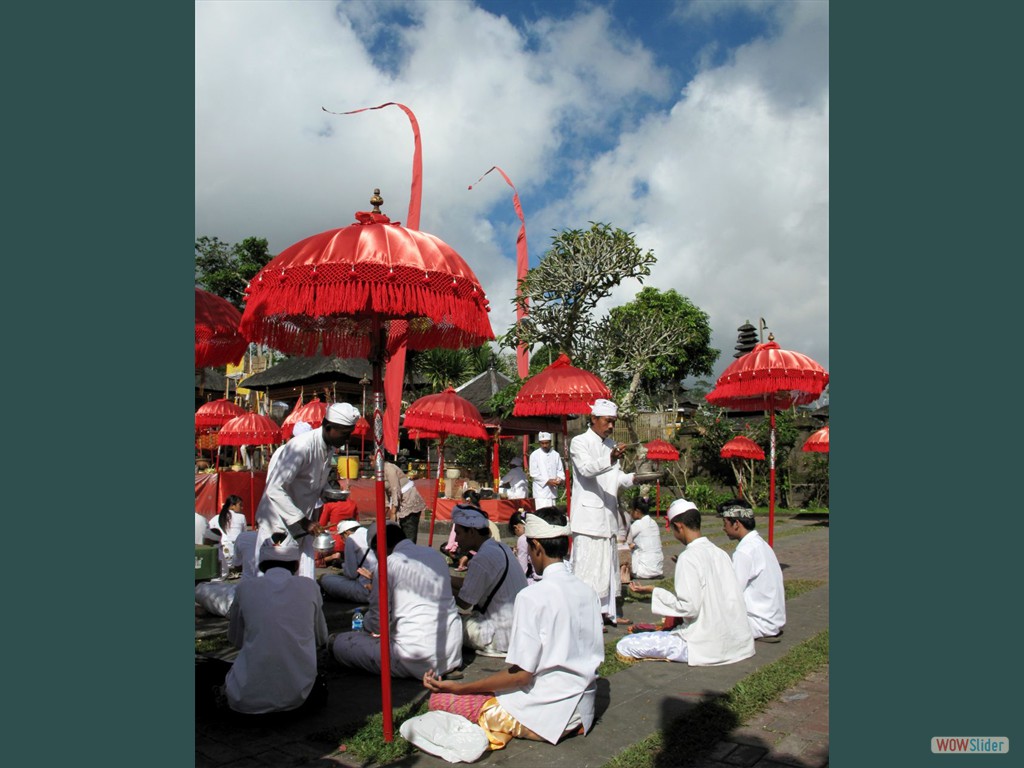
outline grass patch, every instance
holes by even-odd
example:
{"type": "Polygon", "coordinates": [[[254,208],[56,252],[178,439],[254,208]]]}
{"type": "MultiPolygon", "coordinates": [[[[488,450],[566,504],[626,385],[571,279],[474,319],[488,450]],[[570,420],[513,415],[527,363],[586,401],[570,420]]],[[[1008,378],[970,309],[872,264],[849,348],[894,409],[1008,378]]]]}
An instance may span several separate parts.
{"type": "Polygon", "coordinates": [[[226,634],[218,634],[195,639],[195,653],[214,653],[229,648],[230,644],[226,634]]]}
{"type": "Polygon", "coordinates": [[[786,690],[827,664],[829,659],[829,631],[825,630],[795,647],[780,659],[756,671],[738,683],[726,695],[701,702],[692,711],[670,723],[667,728],[624,750],[606,764],[604,768],[662,768],[690,764],[706,754],[731,731],[762,711],[786,690]]]}
{"type": "Polygon", "coordinates": [[[605,659],[599,666],[597,670],[598,677],[607,677],[631,665],[631,662],[624,662],[617,658],[615,649],[618,641],[618,637],[615,640],[605,643],[605,659]]]}
{"type": "Polygon", "coordinates": [[[826,583],[824,580],[801,579],[794,579],[790,580],[784,580],[785,598],[789,600],[814,589],[826,583]]]}
{"type": "Polygon", "coordinates": [[[404,721],[412,717],[424,714],[428,711],[428,701],[424,698],[415,700],[403,706],[392,710],[394,737],[392,742],[385,742],[383,736],[383,713],[372,714],[361,723],[355,723],[310,734],[308,738],[315,741],[332,741],[345,746],[345,755],[354,757],[364,764],[384,764],[402,759],[415,751],[416,747],[400,735],[399,728],[404,721]]]}

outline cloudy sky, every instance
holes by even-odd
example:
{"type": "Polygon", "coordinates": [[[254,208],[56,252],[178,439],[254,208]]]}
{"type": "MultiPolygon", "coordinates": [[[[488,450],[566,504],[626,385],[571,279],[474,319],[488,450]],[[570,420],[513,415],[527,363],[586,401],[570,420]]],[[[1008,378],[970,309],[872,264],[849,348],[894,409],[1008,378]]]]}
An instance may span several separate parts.
{"type": "MultiPolygon", "coordinates": [[[[202,0],[195,5],[195,233],[234,243],[250,236],[266,237],[274,254],[309,235],[350,224],[378,186],[392,220],[406,220],[414,145],[409,120],[396,106],[349,116],[327,114],[400,101],[414,112],[421,128],[424,173],[421,227],[455,248],[476,272],[491,302],[491,326],[499,336],[514,320],[516,218],[511,190],[496,172],[475,183],[491,166],[500,166],[517,186],[525,214],[531,266],[536,266],[556,232],[601,221],[634,233],[637,243],[659,259],[645,285],[678,291],[710,315],[714,346],[721,350],[715,378],[732,362],[738,326],[763,319],[782,347],[805,353],[829,369],[829,130],[829,5],[824,0],[679,2],[575,2],[432,0],[413,2],[260,2],[202,0]]],[[[625,303],[643,286],[634,280],[620,286],[607,306],[625,303]]]]}

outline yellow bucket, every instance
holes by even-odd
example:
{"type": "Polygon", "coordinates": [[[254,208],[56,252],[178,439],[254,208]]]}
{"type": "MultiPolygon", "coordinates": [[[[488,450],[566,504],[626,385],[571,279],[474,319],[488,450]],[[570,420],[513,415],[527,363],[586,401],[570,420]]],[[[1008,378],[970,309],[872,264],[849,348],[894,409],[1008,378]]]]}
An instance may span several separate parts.
{"type": "Polygon", "coordinates": [[[350,456],[338,456],[337,469],[338,477],[344,479],[357,479],[359,475],[359,463],[358,458],[350,456]]]}

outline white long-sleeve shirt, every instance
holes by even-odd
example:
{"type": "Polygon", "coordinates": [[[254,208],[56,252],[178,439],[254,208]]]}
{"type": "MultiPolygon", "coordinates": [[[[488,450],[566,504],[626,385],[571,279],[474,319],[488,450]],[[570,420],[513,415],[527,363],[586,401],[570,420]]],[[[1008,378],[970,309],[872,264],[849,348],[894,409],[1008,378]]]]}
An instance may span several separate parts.
{"type": "Polygon", "coordinates": [[[538,448],[531,453],[529,463],[529,472],[532,483],[532,492],[535,503],[535,510],[555,505],[559,488],[546,485],[547,481],[551,479],[563,479],[565,473],[561,456],[553,449],[545,452],[542,448],[538,448]]]}
{"type": "Polygon", "coordinates": [[[755,655],[754,641],[746,616],[746,607],[729,556],[705,537],[701,536],[688,545],[678,557],[674,577],[675,594],[657,586],[652,593],[652,610],[654,614],[684,618],[682,626],[673,630],[686,641],[690,666],[706,666],[732,663],[755,655]]]}
{"type": "Polygon", "coordinates": [[[571,492],[570,526],[573,534],[583,534],[595,537],[614,537],[618,528],[618,492],[620,488],[633,486],[633,473],[626,473],[621,470],[621,462],[611,463],[610,453],[617,445],[611,438],[602,439],[590,428],[585,432],[573,438],[570,444],[570,458],[572,463],[573,481],[571,492]]]}
{"type": "Polygon", "coordinates": [[[785,597],[783,575],[775,553],[756,530],[751,530],[739,541],[732,557],[733,567],[745,601],[747,616],[754,638],[779,634],[786,622],[785,597]]]}

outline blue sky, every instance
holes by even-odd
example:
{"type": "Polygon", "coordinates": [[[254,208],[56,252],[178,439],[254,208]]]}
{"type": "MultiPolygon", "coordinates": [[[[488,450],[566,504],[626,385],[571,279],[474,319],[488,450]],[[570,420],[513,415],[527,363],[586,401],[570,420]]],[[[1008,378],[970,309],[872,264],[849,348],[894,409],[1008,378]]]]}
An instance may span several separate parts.
{"type": "MultiPolygon", "coordinates": [[[[519,227],[508,187],[497,173],[475,182],[496,164],[516,183],[524,209],[532,266],[540,259],[555,232],[600,220],[629,231],[659,259],[645,285],[678,290],[710,315],[714,346],[721,350],[716,376],[732,361],[738,325],[763,318],[781,346],[807,354],[829,369],[829,150],[828,3],[811,0],[779,2],[467,2],[288,2],[196,2],[196,233],[234,242],[249,236],[267,237],[275,254],[308,235],[347,225],[379,186],[391,219],[404,220],[408,204],[413,141],[407,118],[395,107],[348,116],[328,115],[397,100],[413,110],[421,127],[424,167],[421,227],[454,247],[476,272],[490,300],[492,327],[500,336],[514,320],[515,238],[519,227]]],[[[634,280],[621,285],[603,308],[627,302],[643,286],[634,280]]]]}

